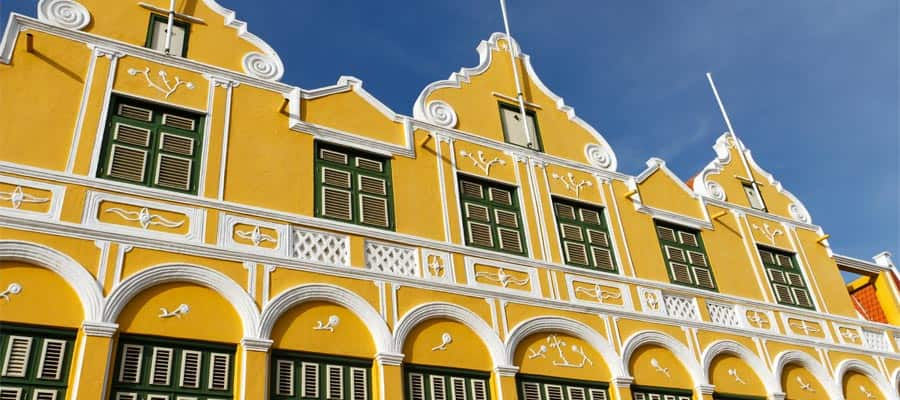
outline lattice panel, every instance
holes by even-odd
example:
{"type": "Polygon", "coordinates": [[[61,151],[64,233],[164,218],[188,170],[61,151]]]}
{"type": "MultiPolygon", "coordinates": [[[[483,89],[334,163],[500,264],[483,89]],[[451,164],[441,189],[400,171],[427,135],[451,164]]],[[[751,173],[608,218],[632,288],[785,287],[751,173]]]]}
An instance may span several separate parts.
{"type": "Polygon", "coordinates": [[[689,298],[671,295],[664,295],[664,301],[666,305],[666,309],[668,316],[675,318],[693,320],[700,320],[697,308],[693,299],[689,298]]]}
{"type": "Polygon", "coordinates": [[[709,302],[707,306],[711,321],[716,324],[732,327],[738,327],[740,324],[737,314],[733,305],[713,303],[709,302]]]}
{"type": "Polygon", "coordinates": [[[409,276],[416,277],[420,276],[419,267],[419,263],[416,250],[412,248],[388,245],[383,243],[366,241],[365,250],[366,265],[368,269],[389,274],[401,276],[409,276]]]}
{"type": "Polygon", "coordinates": [[[874,331],[863,329],[863,335],[865,339],[865,347],[877,351],[888,352],[893,351],[890,344],[882,332],[874,331]]]}
{"type": "Polygon", "coordinates": [[[292,257],[305,261],[315,262],[333,265],[345,266],[349,265],[349,237],[316,231],[294,228],[293,232],[292,257]]]}

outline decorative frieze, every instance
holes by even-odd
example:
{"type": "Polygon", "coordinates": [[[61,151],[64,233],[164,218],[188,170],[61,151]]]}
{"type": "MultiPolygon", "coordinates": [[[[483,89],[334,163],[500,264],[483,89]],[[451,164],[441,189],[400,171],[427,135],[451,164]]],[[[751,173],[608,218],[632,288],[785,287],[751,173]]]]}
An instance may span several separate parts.
{"type": "Polygon", "coordinates": [[[593,306],[608,306],[630,310],[634,309],[630,291],[627,284],[596,279],[570,274],[566,274],[565,276],[569,299],[573,302],[593,306]]]}
{"type": "Polygon", "coordinates": [[[66,187],[57,185],[0,175],[0,213],[25,217],[58,220],[66,187]]]}
{"type": "Polygon", "coordinates": [[[155,238],[164,237],[195,242],[202,241],[205,224],[206,210],[198,208],[193,208],[99,192],[89,191],[86,196],[85,207],[82,223],[85,227],[102,229],[132,235],[137,235],[155,238]]]}
{"type": "Polygon", "coordinates": [[[419,263],[417,249],[413,247],[403,246],[367,240],[365,243],[365,253],[366,267],[371,270],[397,276],[417,277],[421,276],[419,267],[419,263]]]}
{"type": "Polygon", "coordinates": [[[218,236],[218,246],[265,254],[289,255],[288,237],[289,225],[273,223],[229,214],[221,214],[219,219],[218,236]]]}
{"type": "Polygon", "coordinates": [[[536,297],[540,297],[540,288],[537,270],[534,268],[493,261],[474,257],[466,257],[466,265],[467,281],[469,285],[490,290],[521,292],[529,293],[536,297]]]}
{"type": "Polygon", "coordinates": [[[350,262],[349,258],[349,240],[348,236],[329,233],[321,231],[304,229],[295,227],[293,229],[291,249],[291,257],[303,261],[312,262],[335,266],[349,266],[350,262]]]}

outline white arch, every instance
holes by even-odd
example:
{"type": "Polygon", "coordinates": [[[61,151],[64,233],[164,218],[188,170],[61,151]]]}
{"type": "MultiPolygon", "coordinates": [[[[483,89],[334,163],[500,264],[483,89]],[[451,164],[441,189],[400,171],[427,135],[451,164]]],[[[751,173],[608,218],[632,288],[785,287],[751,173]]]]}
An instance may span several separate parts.
{"type": "Polygon", "coordinates": [[[775,374],[778,379],[780,388],[779,392],[786,392],[784,387],[781,387],[781,378],[784,372],[784,368],[789,364],[794,363],[798,364],[808,370],[816,378],[826,391],[831,399],[839,400],[843,398],[841,387],[834,380],[829,374],[827,370],[815,359],[807,353],[795,350],[791,350],[781,352],[776,356],[774,364],[775,368],[775,374]]]}
{"type": "Polygon", "coordinates": [[[843,380],[846,373],[853,371],[860,373],[869,378],[872,382],[876,384],[886,399],[897,400],[898,396],[895,389],[892,391],[890,382],[876,369],[869,364],[857,359],[846,359],[839,363],[834,373],[835,381],[843,390],[843,380]]]}
{"type": "Polygon", "coordinates": [[[660,332],[652,331],[641,331],[634,334],[627,339],[623,347],[622,357],[627,373],[632,376],[629,365],[635,351],[645,345],[654,344],[665,348],[672,352],[682,364],[691,376],[695,387],[700,387],[708,384],[700,365],[694,357],[691,351],[683,344],[669,335],[660,332]]]}
{"type": "Polygon", "coordinates": [[[495,367],[506,367],[503,363],[508,359],[504,346],[496,332],[482,319],[469,310],[457,305],[441,302],[421,304],[407,313],[398,323],[395,329],[392,348],[393,353],[402,353],[404,343],[409,333],[418,325],[427,320],[437,318],[447,318],[461,323],[469,327],[481,338],[488,349],[495,367]]]}
{"type": "Polygon", "coordinates": [[[273,328],[281,315],[297,305],[309,301],[324,301],[337,304],[347,308],[357,315],[368,327],[375,343],[376,351],[380,353],[389,351],[391,347],[392,337],[389,329],[381,315],[365,300],[357,294],[336,286],[328,284],[308,284],[293,288],[277,296],[268,303],[263,310],[258,333],[258,338],[269,339],[273,328]]]}
{"type": "Polygon", "coordinates": [[[75,291],[81,302],[85,321],[97,322],[101,320],[104,301],[101,287],[94,277],[80,264],[69,256],[58,251],[40,244],[21,241],[2,240],[0,244],[0,260],[11,260],[25,262],[46,268],[61,276],[70,286],[75,291]]]}
{"type": "Polygon", "coordinates": [[[718,356],[722,354],[730,354],[738,357],[747,363],[755,372],[762,382],[768,394],[775,393],[780,391],[780,385],[775,375],[769,370],[764,362],[753,352],[737,342],[729,340],[719,340],[709,345],[704,352],[701,360],[702,370],[705,376],[704,381],[710,382],[710,370],[713,360],[718,356]]]}
{"type": "Polygon", "coordinates": [[[514,365],[513,357],[520,342],[532,334],[544,332],[563,332],[582,339],[588,343],[599,353],[610,370],[611,376],[615,378],[626,376],[625,367],[612,345],[592,328],[580,322],[565,317],[537,317],[522,322],[511,331],[506,341],[506,365],[514,365]]]}
{"type": "Polygon", "coordinates": [[[183,264],[170,264],[150,267],[133,275],[114,288],[108,297],[106,306],[103,312],[103,321],[114,323],[125,306],[138,294],[144,290],[161,284],[173,282],[188,282],[197,284],[207,287],[216,291],[232,304],[241,319],[244,338],[255,338],[260,315],[254,301],[244,289],[227,276],[217,271],[205,267],[183,264]]]}

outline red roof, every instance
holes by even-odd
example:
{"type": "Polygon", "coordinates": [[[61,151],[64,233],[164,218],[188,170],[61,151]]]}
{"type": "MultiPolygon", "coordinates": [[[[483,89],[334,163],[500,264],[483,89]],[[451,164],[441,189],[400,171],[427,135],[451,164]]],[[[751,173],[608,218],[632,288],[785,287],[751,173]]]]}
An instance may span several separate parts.
{"type": "Polygon", "coordinates": [[[851,297],[853,298],[855,308],[867,319],[871,321],[886,323],[888,322],[886,315],[877,298],[875,286],[871,283],[869,283],[851,293],[851,297]]]}

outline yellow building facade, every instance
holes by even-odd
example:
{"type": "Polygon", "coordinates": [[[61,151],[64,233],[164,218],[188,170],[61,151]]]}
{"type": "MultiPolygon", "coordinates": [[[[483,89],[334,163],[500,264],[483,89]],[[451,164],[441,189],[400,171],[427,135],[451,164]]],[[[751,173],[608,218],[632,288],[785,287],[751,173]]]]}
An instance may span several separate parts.
{"type": "Polygon", "coordinates": [[[827,236],[796,197],[758,165],[739,139],[729,132],[716,141],[709,165],[686,184],[656,158],[637,177],[617,172],[617,157],[604,138],[543,84],[516,42],[496,33],[477,46],[478,64],[424,87],[410,116],[395,113],[364,90],[360,80],[345,76],[332,86],[309,90],[278,82],[285,68],[276,52],[214,0],[177,0],[170,28],[168,1],[40,0],[37,18],[11,14],[0,49],[0,400],[103,399],[130,400],[247,399],[576,400],[789,399],[897,400],[900,383],[900,292],[889,253],[865,261],[832,253],[827,236]],[[867,305],[849,293],[840,271],[862,275],[848,290],[867,289],[867,305]],[[518,72],[526,113],[519,108],[513,62],[518,72]],[[874,303],[882,317],[869,317],[874,303]]]}

